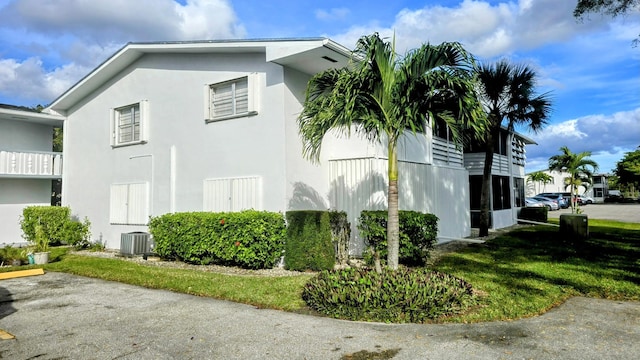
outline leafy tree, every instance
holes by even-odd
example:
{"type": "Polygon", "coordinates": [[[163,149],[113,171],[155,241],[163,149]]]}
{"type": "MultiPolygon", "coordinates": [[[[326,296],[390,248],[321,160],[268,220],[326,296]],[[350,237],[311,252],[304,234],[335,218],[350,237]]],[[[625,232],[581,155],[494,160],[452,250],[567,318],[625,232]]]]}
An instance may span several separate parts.
{"type": "MultiPolygon", "coordinates": [[[[585,18],[588,13],[601,13],[615,17],[629,13],[640,6],[640,0],[578,0],[573,13],[574,17],[581,20],[585,18]]],[[[640,36],[633,41],[634,46],[637,46],[640,40],[640,36]]]]}
{"type": "Polygon", "coordinates": [[[458,125],[464,123],[479,127],[477,105],[472,89],[473,84],[470,77],[472,58],[459,43],[443,43],[439,45],[425,44],[401,57],[395,51],[395,39],[391,42],[386,42],[375,34],[359,38],[353,57],[360,60],[345,68],[328,70],[315,75],[308,84],[304,106],[298,120],[299,129],[303,143],[303,155],[309,159],[319,161],[322,141],[326,133],[333,130],[348,136],[353,130],[373,142],[386,142],[388,149],[388,222],[387,226],[388,246],[387,266],[395,270],[398,266],[399,244],[398,195],[398,162],[397,147],[400,137],[407,132],[422,133],[427,129],[426,120],[441,121],[448,125],[457,140],[462,131],[458,125]]]}
{"type": "Polygon", "coordinates": [[[578,0],[575,8],[573,14],[577,18],[583,18],[588,13],[596,12],[614,16],[622,15],[627,13],[640,5],[640,0],[578,0]]]}
{"type": "Polygon", "coordinates": [[[505,121],[508,131],[512,132],[515,124],[525,125],[534,132],[540,130],[547,122],[551,109],[551,101],[547,93],[536,95],[534,92],[536,84],[536,74],[529,66],[509,64],[505,59],[493,64],[484,64],[475,67],[477,82],[477,95],[487,118],[487,128],[484,141],[485,157],[481,195],[479,227],[479,236],[488,236],[490,202],[491,174],[494,155],[494,145],[499,139],[499,134],[505,121]]]}
{"type": "Polygon", "coordinates": [[[592,155],[589,151],[577,153],[572,153],[566,146],[562,146],[560,150],[562,154],[552,156],[549,160],[549,171],[567,172],[570,176],[564,179],[566,187],[570,187],[572,214],[576,209],[576,203],[575,199],[577,188],[583,185],[587,190],[594,172],[598,170],[598,164],[588,157],[592,155]]]}
{"type": "Polygon", "coordinates": [[[623,186],[630,191],[633,192],[640,187],[640,150],[636,150],[631,152],[627,152],[623,158],[623,159],[617,162],[614,172],[618,178],[619,184],[623,186]]]}
{"type": "MultiPolygon", "coordinates": [[[[538,183],[538,185],[542,184],[544,190],[544,186],[545,186],[553,181],[553,177],[550,175],[542,171],[535,171],[537,172],[530,173],[527,179],[527,182],[535,183],[534,182],[538,183]]],[[[540,192],[540,188],[538,188],[538,193],[540,192]]]]}

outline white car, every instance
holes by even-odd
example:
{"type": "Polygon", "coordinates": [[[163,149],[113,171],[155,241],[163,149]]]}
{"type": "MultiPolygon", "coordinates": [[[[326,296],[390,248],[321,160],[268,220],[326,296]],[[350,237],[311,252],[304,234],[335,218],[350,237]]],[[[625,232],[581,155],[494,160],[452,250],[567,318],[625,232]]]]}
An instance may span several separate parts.
{"type": "Polygon", "coordinates": [[[579,195],[580,201],[581,199],[581,204],[592,204],[594,203],[594,199],[592,197],[581,195],[579,195]]]}
{"type": "Polygon", "coordinates": [[[557,201],[554,201],[554,199],[552,199],[540,196],[536,196],[531,199],[533,199],[542,203],[551,211],[559,210],[560,207],[557,201]]]}
{"type": "Polygon", "coordinates": [[[542,207],[546,206],[545,204],[539,201],[532,198],[525,198],[525,206],[528,207],[542,207]]]}

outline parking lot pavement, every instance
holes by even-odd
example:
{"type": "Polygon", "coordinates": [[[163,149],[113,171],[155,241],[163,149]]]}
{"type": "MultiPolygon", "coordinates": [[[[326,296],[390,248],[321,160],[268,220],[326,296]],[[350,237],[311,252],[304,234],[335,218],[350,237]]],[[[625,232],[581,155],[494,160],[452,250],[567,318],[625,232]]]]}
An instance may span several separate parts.
{"type": "MultiPolygon", "coordinates": [[[[580,210],[591,219],[596,219],[615,220],[625,222],[633,222],[640,223],[640,204],[619,204],[613,203],[611,204],[591,204],[583,206],[580,206],[580,210]]],[[[548,211],[548,218],[559,218],[560,215],[565,214],[571,214],[571,208],[554,211],[548,211]]]]}
{"type": "Polygon", "coordinates": [[[343,359],[356,354],[389,352],[395,360],[416,359],[636,359],[640,351],[640,303],[583,298],[574,298],[541,316],[515,321],[474,324],[401,325],[353,322],[261,309],[247,305],[133,286],[59,273],[49,273],[40,276],[0,280],[0,329],[15,335],[14,340],[0,340],[0,358],[7,359],[343,359]]]}

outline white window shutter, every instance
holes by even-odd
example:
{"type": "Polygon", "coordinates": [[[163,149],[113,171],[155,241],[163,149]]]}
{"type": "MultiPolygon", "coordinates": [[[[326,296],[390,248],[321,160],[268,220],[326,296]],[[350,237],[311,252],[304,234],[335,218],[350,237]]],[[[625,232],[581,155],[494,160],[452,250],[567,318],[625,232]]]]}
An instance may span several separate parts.
{"type": "Polygon", "coordinates": [[[149,213],[149,182],[144,183],[122,184],[112,184],[110,190],[110,209],[109,220],[111,224],[144,225],[148,223],[149,213]]]}
{"type": "Polygon", "coordinates": [[[127,224],[127,214],[128,192],[128,184],[115,184],[111,185],[110,192],[110,208],[109,219],[110,223],[115,224],[127,224]]]}
{"type": "Polygon", "coordinates": [[[129,184],[128,193],[128,214],[127,223],[130,224],[144,225],[148,223],[149,213],[149,185],[146,183],[129,184]]]}
{"type": "Polygon", "coordinates": [[[145,142],[149,141],[149,123],[150,119],[149,108],[149,104],[148,100],[142,100],[139,102],[140,120],[140,141],[145,142]]]}
{"type": "Polygon", "coordinates": [[[232,211],[240,211],[250,209],[262,210],[262,177],[241,177],[239,178],[211,179],[204,180],[203,187],[203,211],[221,212],[232,211]]]}
{"type": "Polygon", "coordinates": [[[259,112],[260,96],[260,73],[251,73],[248,77],[248,111],[250,114],[259,112]]]}
{"type": "Polygon", "coordinates": [[[203,112],[204,118],[205,120],[209,120],[213,118],[212,109],[212,92],[211,85],[209,84],[205,84],[203,88],[203,95],[204,103],[203,112]]]}
{"type": "Polygon", "coordinates": [[[112,146],[116,145],[116,135],[117,137],[116,130],[117,126],[116,125],[116,113],[115,109],[111,108],[110,111],[110,145],[112,146]]]}

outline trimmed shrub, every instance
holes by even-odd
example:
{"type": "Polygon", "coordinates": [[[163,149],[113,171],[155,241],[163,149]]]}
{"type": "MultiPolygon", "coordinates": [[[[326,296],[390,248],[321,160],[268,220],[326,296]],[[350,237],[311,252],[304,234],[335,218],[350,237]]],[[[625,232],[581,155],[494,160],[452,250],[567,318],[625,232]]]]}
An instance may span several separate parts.
{"type": "Polygon", "coordinates": [[[59,245],[65,243],[63,236],[65,234],[64,229],[65,224],[69,221],[71,212],[69,207],[45,206],[28,206],[23,209],[23,214],[20,220],[20,224],[23,232],[23,237],[30,242],[35,242],[36,236],[36,229],[37,225],[41,225],[44,236],[48,238],[50,245],[59,245]]]}
{"type": "MultiPolygon", "coordinates": [[[[421,266],[425,264],[429,257],[430,252],[437,241],[437,216],[413,211],[399,211],[399,238],[400,242],[399,247],[399,263],[410,266],[421,266]]],[[[359,220],[358,228],[366,243],[369,248],[369,257],[373,257],[373,259],[364,258],[367,260],[375,260],[377,257],[382,263],[386,262],[387,252],[387,219],[388,215],[387,211],[365,211],[361,213],[359,220]]]]}
{"type": "Polygon", "coordinates": [[[520,219],[533,221],[540,222],[548,222],[548,209],[545,205],[544,207],[525,207],[521,208],[518,218],[520,219]]]}
{"type": "Polygon", "coordinates": [[[253,269],[272,268],[279,260],[282,254],[286,234],[284,216],[280,213],[250,210],[239,212],[216,213],[206,212],[196,212],[167,214],[151,218],[149,228],[155,242],[154,252],[164,259],[175,259],[196,264],[214,264],[236,266],[253,269]]]}
{"type": "Polygon", "coordinates": [[[470,283],[451,275],[419,268],[401,268],[397,270],[384,269],[382,273],[365,269],[348,268],[343,270],[323,271],[309,281],[303,289],[302,297],[309,307],[321,313],[331,317],[348,320],[402,323],[420,323],[443,316],[459,313],[477,302],[470,283]]]}
{"type": "Polygon", "coordinates": [[[325,270],[332,269],[335,264],[335,253],[334,246],[332,242],[332,233],[330,223],[330,216],[328,211],[320,211],[307,210],[303,211],[290,211],[286,213],[287,227],[287,238],[285,246],[285,267],[290,270],[295,270],[299,271],[308,270],[325,270]]]}
{"type": "Polygon", "coordinates": [[[332,237],[332,241],[334,245],[336,262],[342,265],[346,264],[349,259],[349,245],[351,233],[351,225],[348,220],[347,213],[343,211],[329,211],[330,222],[332,237]]]}
{"type": "Polygon", "coordinates": [[[23,232],[23,238],[32,243],[36,242],[36,229],[38,225],[42,227],[42,235],[49,240],[49,245],[55,246],[63,244],[74,245],[84,241],[88,241],[90,234],[90,226],[91,224],[87,218],[82,222],[80,222],[71,216],[71,211],[69,207],[51,206],[28,206],[23,209],[23,214],[20,220],[20,224],[23,232]]]}

